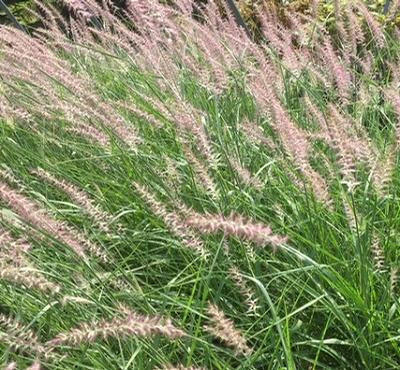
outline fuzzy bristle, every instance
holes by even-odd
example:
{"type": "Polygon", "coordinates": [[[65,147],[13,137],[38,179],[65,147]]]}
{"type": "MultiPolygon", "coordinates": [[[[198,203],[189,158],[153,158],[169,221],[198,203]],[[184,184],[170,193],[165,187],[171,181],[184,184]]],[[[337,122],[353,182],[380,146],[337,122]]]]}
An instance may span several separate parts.
{"type": "Polygon", "coordinates": [[[385,258],[384,251],[382,247],[381,242],[378,238],[377,236],[374,236],[371,246],[371,250],[374,264],[375,267],[377,272],[380,273],[385,272],[387,269],[385,258]]]}
{"type": "Polygon", "coordinates": [[[209,304],[208,309],[209,318],[211,324],[205,327],[206,330],[217,338],[219,339],[230,347],[232,347],[237,354],[247,355],[251,354],[253,350],[249,347],[243,334],[235,328],[233,321],[226,318],[224,312],[217,306],[213,304],[209,304]]]}
{"type": "Polygon", "coordinates": [[[155,316],[151,317],[138,314],[125,307],[121,307],[118,314],[121,317],[117,317],[110,320],[105,320],[88,323],[83,323],[78,327],[66,332],[60,333],[55,337],[46,343],[46,347],[53,348],[66,345],[75,346],[79,346],[80,344],[93,342],[100,338],[105,339],[109,337],[118,337],[135,336],[150,337],[156,335],[162,335],[172,339],[180,338],[186,335],[184,331],[175,327],[170,319],[165,319],[155,316]]]}
{"type": "Polygon", "coordinates": [[[248,287],[245,280],[239,270],[236,266],[230,268],[229,275],[239,290],[240,294],[245,298],[245,303],[248,309],[248,313],[252,314],[256,314],[259,307],[258,304],[259,304],[258,300],[255,296],[254,291],[248,287]]]}
{"type": "Polygon", "coordinates": [[[271,245],[275,251],[280,245],[285,244],[288,238],[274,234],[269,226],[246,219],[239,215],[233,215],[225,218],[223,215],[205,215],[193,213],[184,221],[186,225],[203,233],[207,234],[222,231],[227,236],[232,236],[244,239],[253,242],[259,246],[271,245]]]}

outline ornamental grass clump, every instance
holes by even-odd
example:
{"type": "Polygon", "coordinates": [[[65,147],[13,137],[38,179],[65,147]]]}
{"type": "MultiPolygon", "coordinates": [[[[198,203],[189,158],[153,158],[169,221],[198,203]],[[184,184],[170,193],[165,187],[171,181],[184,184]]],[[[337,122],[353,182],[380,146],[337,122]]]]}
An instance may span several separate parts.
{"type": "Polygon", "coordinates": [[[251,7],[251,19],[256,20],[253,36],[240,26],[225,0],[129,0],[125,1],[74,0],[53,2],[30,1],[32,14],[41,19],[41,26],[26,32],[0,25],[0,369],[238,369],[400,369],[397,341],[400,333],[399,269],[400,215],[399,151],[400,137],[400,34],[388,17],[379,19],[363,1],[313,2],[312,12],[291,12],[292,6],[277,8],[265,1],[251,7]],[[328,18],[318,18],[322,9],[328,18]]]}

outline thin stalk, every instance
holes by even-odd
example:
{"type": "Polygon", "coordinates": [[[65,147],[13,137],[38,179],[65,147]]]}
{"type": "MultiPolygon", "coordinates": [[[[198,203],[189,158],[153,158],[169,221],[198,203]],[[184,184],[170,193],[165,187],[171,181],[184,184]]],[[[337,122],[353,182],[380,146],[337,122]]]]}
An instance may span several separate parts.
{"type": "Polygon", "coordinates": [[[386,0],[385,4],[384,5],[383,14],[387,14],[390,8],[391,0],[386,0]]]}
{"type": "Polygon", "coordinates": [[[248,28],[242,16],[241,15],[239,10],[233,0],[226,0],[227,4],[233,15],[238,26],[243,28],[249,38],[252,39],[251,33],[248,28]]]}
{"type": "Polygon", "coordinates": [[[296,370],[296,367],[290,346],[290,341],[288,333],[284,332],[281,324],[282,320],[279,317],[275,308],[275,306],[267,290],[263,284],[257,279],[250,276],[246,276],[246,278],[254,282],[259,288],[265,297],[270,308],[273,320],[273,324],[276,325],[277,330],[281,341],[282,346],[285,356],[287,368],[289,370],[296,370]]]}
{"type": "Polygon", "coordinates": [[[4,11],[5,12],[7,17],[8,17],[15,27],[24,32],[26,32],[26,29],[20,24],[12,13],[6,5],[2,0],[0,0],[0,9],[4,11]]]}

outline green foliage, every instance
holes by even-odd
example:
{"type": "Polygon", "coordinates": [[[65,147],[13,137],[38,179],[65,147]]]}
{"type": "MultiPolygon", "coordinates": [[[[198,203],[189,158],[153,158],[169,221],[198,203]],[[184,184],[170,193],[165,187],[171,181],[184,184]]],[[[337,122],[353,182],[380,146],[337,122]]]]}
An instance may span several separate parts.
{"type": "MultiPolygon", "coordinates": [[[[120,302],[143,314],[170,317],[188,336],[175,341],[162,337],[110,337],[56,348],[57,359],[42,357],[41,362],[45,369],[154,369],[169,363],[217,369],[322,369],[398,369],[400,365],[399,345],[400,315],[398,278],[400,207],[400,174],[396,156],[390,185],[381,195],[372,179],[373,170],[361,164],[354,170],[357,183],[344,183],[336,151],[321,140],[312,140],[312,168],[329,178],[330,203],[319,201],[287,151],[270,114],[259,107],[250,91],[249,75],[240,62],[229,74],[227,85],[217,91],[201,81],[182,61],[175,81],[148,71],[134,59],[135,54],[104,38],[104,45],[71,41],[64,50],[54,44],[57,61],[23,59],[27,69],[18,70],[15,64],[9,67],[15,79],[1,81],[1,98],[14,110],[2,112],[0,120],[0,143],[1,181],[47,210],[56,220],[66,222],[108,253],[108,264],[93,257],[81,259],[55,233],[50,235],[29,222],[7,202],[0,199],[0,226],[33,245],[27,256],[33,269],[61,287],[60,292],[48,293],[0,279],[0,313],[14,317],[37,334],[42,344],[84,323],[114,318],[120,302]],[[197,234],[210,254],[207,259],[195,253],[149,205],[134,184],[144,186],[170,212],[198,212],[209,218],[219,215],[241,214],[252,221],[270,225],[274,233],[289,238],[275,253],[268,245],[261,247],[229,233],[197,234]],[[209,324],[208,302],[216,303],[242,332],[253,352],[242,357],[210,335],[204,327],[209,324]],[[84,192],[112,218],[105,233],[65,191],[39,178],[31,171],[41,168],[84,192]],[[204,127],[217,163],[210,163],[201,146],[201,131],[187,132],[177,123],[189,109],[196,108],[202,115],[190,115],[192,128],[204,127]],[[106,124],[112,110],[142,139],[134,148],[106,124]],[[82,122],[98,128],[109,141],[106,146],[70,130],[82,122]],[[235,266],[259,306],[250,312],[247,299],[229,272],[235,266]],[[204,167],[219,193],[214,195],[204,184],[194,161],[186,154],[187,147],[204,167]],[[256,141],[244,128],[249,120],[272,144],[256,141]],[[24,80],[26,73],[33,79],[40,75],[42,84],[24,80]],[[242,165],[242,174],[233,164],[235,158],[242,165]],[[92,115],[79,115],[86,108],[92,115]],[[57,73],[60,65],[66,74],[57,73]]],[[[323,116],[331,103],[343,110],[343,116],[368,133],[365,142],[375,145],[385,155],[395,140],[396,115],[382,93],[392,79],[383,61],[397,61],[400,54],[399,40],[388,36],[384,50],[372,45],[373,61],[370,72],[351,70],[356,85],[365,88],[363,97],[358,90],[343,106],[335,86],[318,83],[307,70],[295,75],[271,52],[271,58],[282,71],[281,101],[286,113],[308,138],[318,131],[319,123],[303,102],[309,97],[323,116]]],[[[35,359],[35,354],[7,342],[7,331],[0,325],[0,366],[16,361],[20,369],[28,367],[35,359]]],[[[182,223],[185,232],[189,223],[182,223]]]]}
{"type": "MultiPolygon", "coordinates": [[[[5,2],[9,9],[12,13],[22,25],[28,26],[35,25],[38,21],[36,17],[32,15],[29,11],[29,9],[33,9],[33,0],[16,0],[18,1],[5,2]]],[[[0,24],[9,24],[10,22],[6,16],[0,12],[0,24]]]]}

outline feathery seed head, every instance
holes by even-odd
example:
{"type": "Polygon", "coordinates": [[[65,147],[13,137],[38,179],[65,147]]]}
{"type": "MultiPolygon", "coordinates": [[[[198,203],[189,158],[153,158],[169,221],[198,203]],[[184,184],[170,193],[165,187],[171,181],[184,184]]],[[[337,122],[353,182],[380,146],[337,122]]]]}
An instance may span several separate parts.
{"type": "Polygon", "coordinates": [[[226,235],[245,239],[246,240],[254,242],[256,245],[261,246],[268,244],[272,246],[274,250],[287,241],[287,238],[273,234],[270,227],[261,223],[256,223],[245,219],[239,215],[233,215],[225,218],[223,215],[202,215],[193,212],[185,221],[186,225],[199,231],[207,234],[221,231],[226,235]]]}
{"type": "Polygon", "coordinates": [[[230,347],[232,347],[239,356],[239,354],[248,356],[252,353],[252,349],[248,345],[245,338],[241,332],[235,328],[233,321],[226,318],[224,312],[220,310],[218,306],[210,303],[208,307],[209,320],[211,324],[204,328],[211,334],[222,341],[230,347]]]}

